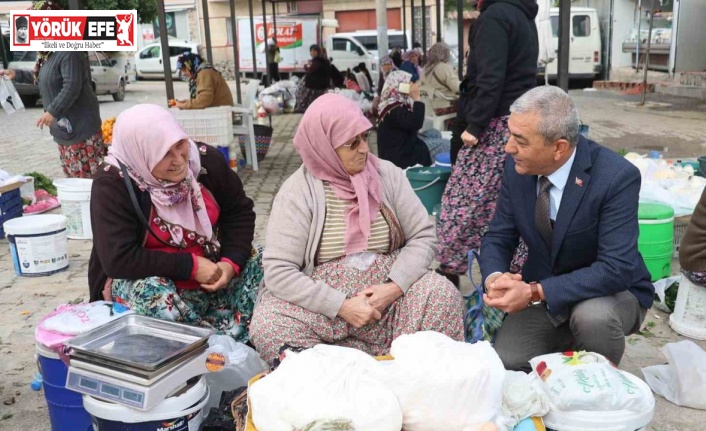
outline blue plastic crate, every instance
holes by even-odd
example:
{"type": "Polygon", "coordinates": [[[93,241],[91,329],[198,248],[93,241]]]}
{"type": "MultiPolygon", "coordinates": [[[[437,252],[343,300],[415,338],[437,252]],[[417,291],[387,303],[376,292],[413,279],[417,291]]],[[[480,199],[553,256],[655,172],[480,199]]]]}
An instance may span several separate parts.
{"type": "Polygon", "coordinates": [[[4,222],[14,218],[21,217],[23,213],[22,201],[19,188],[8,192],[0,194],[0,239],[5,237],[5,233],[2,226],[4,222]]]}

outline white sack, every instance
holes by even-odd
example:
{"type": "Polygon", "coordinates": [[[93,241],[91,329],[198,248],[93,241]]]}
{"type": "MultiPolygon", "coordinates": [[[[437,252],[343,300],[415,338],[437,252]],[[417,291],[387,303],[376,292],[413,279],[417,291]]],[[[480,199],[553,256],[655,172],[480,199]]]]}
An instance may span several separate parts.
{"type": "Polygon", "coordinates": [[[135,312],[120,304],[103,301],[96,301],[94,302],[77,304],[69,306],[58,311],[53,315],[42,321],[39,325],[41,329],[52,332],[70,335],[75,335],[82,334],[112,321],[123,316],[133,314],[135,312]]]}
{"type": "Polygon", "coordinates": [[[251,385],[248,392],[254,423],[259,431],[290,431],[301,428],[316,421],[351,420],[356,431],[400,431],[402,424],[402,415],[397,399],[390,389],[373,376],[381,372],[375,370],[382,366],[372,357],[356,349],[326,345],[318,345],[300,353],[289,353],[275,371],[251,385]]]}
{"type": "Polygon", "coordinates": [[[512,430],[518,423],[527,418],[534,417],[541,417],[550,412],[550,400],[542,391],[533,386],[533,380],[539,378],[535,373],[527,374],[523,372],[511,371],[506,371],[503,389],[503,398],[501,419],[498,421],[501,429],[506,430],[512,430]]]}

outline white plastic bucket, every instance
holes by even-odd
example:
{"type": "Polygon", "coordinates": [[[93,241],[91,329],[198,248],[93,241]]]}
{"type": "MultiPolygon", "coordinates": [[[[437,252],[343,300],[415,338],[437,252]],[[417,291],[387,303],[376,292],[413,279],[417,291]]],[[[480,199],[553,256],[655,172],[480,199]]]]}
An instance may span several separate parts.
{"type": "Polygon", "coordinates": [[[15,271],[20,276],[43,276],[50,275],[68,268],[69,263],[68,258],[67,223],[66,216],[49,214],[47,215],[37,215],[15,218],[4,223],[3,228],[9,242],[11,255],[15,271]]]}
{"type": "Polygon", "coordinates": [[[71,239],[92,239],[92,232],[90,214],[90,202],[92,183],[92,179],[70,178],[58,179],[53,182],[57,190],[57,196],[61,204],[62,212],[67,219],[67,236],[71,239]]]}
{"type": "Polygon", "coordinates": [[[128,431],[156,431],[160,430],[179,431],[199,430],[205,416],[204,407],[208,401],[210,392],[204,378],[200,377],[194,385],[181,395],[167,398],[163,401],[148,411],[142,411],[118,404],[102,401],[87,395],[83,396],[84,407],[92,417],[94,431],[111,431],[115,430],[128,431]]]}
{"type": "Polygon", "coordinates": [[[697,285],[693,283],[686,277],[682,275],[680,283],[674,310],[670,317],[670,325],[673,330],[682,335],[695,339],[702,340],[706,340],[706,287],[697,285]]]}
{"type": "MultiPolygon", "coordinates": [[[[567,411],[551,410],[543,419],[547,431],[640,431],[645,430],[654,417],[654,397],[650,409],[642,412],[638,412],[626,410],[616,411],[567,411]]],[[[644,393],[652,395],[651,388],[639,378],[629,373],[625,373],[628,379],[638,387],[644,393]]]]}

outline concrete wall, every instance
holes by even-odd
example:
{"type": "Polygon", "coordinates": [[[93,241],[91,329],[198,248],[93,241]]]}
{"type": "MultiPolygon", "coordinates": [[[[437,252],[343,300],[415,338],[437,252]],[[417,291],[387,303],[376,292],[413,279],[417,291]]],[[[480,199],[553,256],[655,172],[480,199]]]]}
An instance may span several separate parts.
{"type": "Polygon", "coordinates": [[[704,0],[674,0],[679,2],[676,54],[675,65],[675,73],[679,73],[689,71],[702,71],[706,70],[706,27],[704,24],[706,21],[706,8],[704,0]]]}
{"type": "MultiPolygon", "coordinates": [[[[358,10],[375,9],[376,5],[376,1],[372,0],[324,0],[323,5],[323,18],[328,19],[335,19],[335,11],[358,10]]],[[[435,0],[428,0],[425,5],[430,9],[431,13],[430,20],[431,24],[429,30],[432,34],[432,45],[436,40],[436,5],[435,0]]],[[[411,30],[412,26],[410,0],[405,0],[406,12],[401,11],[402,17],[406,14],[406,27],[411,38],[411,30]]],[[[402,8],[402,0],[387,0],[387,9],[402,8]]],[[[328,36],[337,32],[335,28],[327,27],[323,29],[323,35],[324,39],[328,36]]],[[[442,6],[442,38],[444,35],[443,5],[442,6]]],[[[415,0],[415,7],[421,7],[421,0],[415,0]]]]}
{"type": "Polygon", "coordinates": [[[628,67],[632,65],[631,54],[622,52],[622,44],[629,34],[636,22],[636,2],[629,0],[616,0],[614,4],[612,52],[612,56],[611,65],[613,69],[621,67],[628,67]]]}

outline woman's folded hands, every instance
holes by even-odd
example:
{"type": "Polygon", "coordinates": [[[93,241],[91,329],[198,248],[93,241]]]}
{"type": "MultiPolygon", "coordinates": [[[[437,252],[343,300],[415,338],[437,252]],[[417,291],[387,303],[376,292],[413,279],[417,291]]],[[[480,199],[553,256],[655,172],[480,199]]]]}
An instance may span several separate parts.
{"type": "Polygon", "coordinates": [[[222,262],[214,263],[206,258],[198,257],[198,269],[195,277],[196,281],[200,283],[202,288],[203,289],[209,292],[214,292],[226,287],[231,280],[235,275],[235,271],[230,263],[222,262]]]}
{"type": "Polygon", "coordinates": [[[383,311],[389,307],[393,302],[403,295],[402,289],[393,282],[384,284],[374,285],[367,288],[353,297],[345,300],[337,315],[356,328],[361,328],[369,324],[381,319],[383,311]]]}

